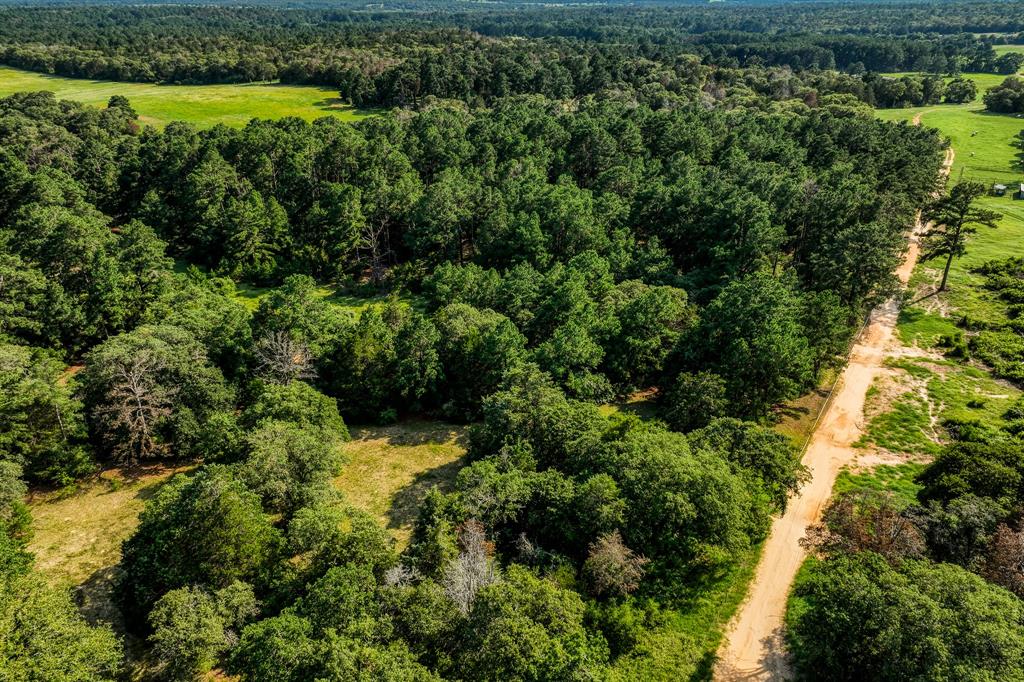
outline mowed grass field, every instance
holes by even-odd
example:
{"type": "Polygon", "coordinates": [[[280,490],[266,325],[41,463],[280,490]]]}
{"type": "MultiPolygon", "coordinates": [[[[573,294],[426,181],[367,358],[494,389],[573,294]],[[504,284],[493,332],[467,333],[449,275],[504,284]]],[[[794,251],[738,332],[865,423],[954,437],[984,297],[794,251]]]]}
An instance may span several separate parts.
{"type": "Polygon", "coordinates": [[[0,96],[29,91],[51,91],[60,99],[66,99],[103,107],[114,94],[127,97],[137,112],[142,123],[160,128],[175,120],[185,121],[204,128],[220,124],[236,127],[244,126],[252,118],[274,119],[293,116],[310,121],[327,115],[349,120],[357,120],[373,113],[355,108],[339,100],[337,91],[325,87],[287,85],[272,83],[212,85],[166,85],[73,79],[36,73],[0,66],[0,96]]]}

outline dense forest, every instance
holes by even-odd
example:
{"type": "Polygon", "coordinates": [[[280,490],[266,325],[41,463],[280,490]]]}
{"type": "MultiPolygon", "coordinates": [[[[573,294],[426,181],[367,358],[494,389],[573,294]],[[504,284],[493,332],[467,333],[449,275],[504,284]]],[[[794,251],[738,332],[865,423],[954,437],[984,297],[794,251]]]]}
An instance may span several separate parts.
{"type": "MultiPolygon", "coordinates": [[[[995,54],[992,38],[980,38],[967,30],[1010,31],[1024,29],[1016,17],[1006,16],[1010,4],[981,5],[994,14],[984,30],[938,24],[904,35],[867,31],[877,20],[877,7],[851,12],[828,33],[821,32],[823,21],[834,21],[834,5],[779,5],[758,21],[743,7],[669,9],[626,7],[532,10],[509,13],[470,12],[431,5],[381,13],[358,9],[292,10],[216,7],[94,7],[70,13],[54,8],[0,8],[0,62],[22,68],[74,77],[149,82],[189,83],[246,82],[279,79],[284,82],[321,84],[339,88],[342,97],[359,105],[416,105],[427,95],[485,105],[507,95],[538,94],[557,99],[624,89],[648,103],[705,85],[735,78],[731,68],[771,69],[769,80],[797,80],[797,89],[818,94],[849,93],[874,106],[906,106],[934,102],[925,91],[894,95],[884,79],[861,82],[862,73],[915,71],[942,74],[964,71],[1014,74],[1024,60],[1018,53],[995,54]]],[[[960,5],[942,5],[943,13],[960,5]]],[[[790,97],[791,84],[781,98],[790,97]]]]}
{"type": "MultiPolygon", "coordinates": [[[[333,9],[134,6],[0,8],[0,62],[45,72],[94,78],[203,83],[276,79],[336,85],[345,99],[382,108],[362,121],[253,120],[243,127],[144,126],[124,96],[92,108],[37,91],[0,99],[0,664],[14,680],[113,680],[127,675],[125,638],[141,646],[164,679],[195,679],[214,668],[243,680],[621,680],[625,664],[667,655],[678,678],[707,676],[709,661],[693,641],[665,655],[657,637],[695,595],[757,547],[808,474],[792,441],[771,428],[778,405],[813,390],[841,364],[868,309],[894,294],[909,231],[935,191],[947,142],[929,128],[877,121],[868,107],[974,101],[974,82],[931,75],[882,78],[881,70],[1014,72],[1021,66],[969,31],[1024,31],[1005,4],[896,5],[768,5],[754,16],[747,7],[409,8],[393,13],[343,6],[333,9]],[[102,470],[156,462],[193,464],[154,492],[122,549],[115,594],[126,632],[83,620],[69,594],[48,584],[32,561],[27,488],[69,488],[102,470]],[[449,490],[426,494],[406,548],[333,487],[351,425],[397,423],[412,416],[468,425],[467,458],[449,490]],[[639,392],[654,397],[653,418],[602,409],[639,392]],[[262,292],[254,307],[239,302],[241,287],[262,292]]],[[[796,588],[789,634],[798,671],[809,679],[1016,679],[1024,677],[1020,511],[1024,502],[1020,407],[1004,431],[969,423],[948,425],[957,438],[924,470],[918,504],[895,509],[887,496],[839,498],[809,540],[816,557],[796,588]]],[[[1017,304],[1020,262],[1007,260],[987,272],[991,285],[1017,304]]],[[[1007,377],[1020,359],[989,338],[990,358],[1003,351],[1007,377]]]]}

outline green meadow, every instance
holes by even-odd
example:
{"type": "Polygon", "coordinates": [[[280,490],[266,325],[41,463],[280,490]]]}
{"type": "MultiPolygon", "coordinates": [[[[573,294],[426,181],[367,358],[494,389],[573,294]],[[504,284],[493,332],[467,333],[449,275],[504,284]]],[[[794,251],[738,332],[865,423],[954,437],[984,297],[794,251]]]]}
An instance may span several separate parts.
{"type": "Polygon", "coordinates": [[[330,115],[352,121],[370,114],[340,101],[337,91],[326,87],[286,85],[275,83],[208,85],[165,85],[74,79],[37,73],[0,66],[0,96],[27,91],[52,91],[58,98],[78,101],[88,105],[104,106],[112,95],[122,95],[128,98],[143,123],[161,128],[172,121],[182,120],[203,128],[223,124],[234,127],[244,126],[251,118],[279,118],[293,116],[308,120],[330,115]]]}
{"type": "MultiPolygon", "coordinates": [[[[998,322],[1006,319],[1006,305],[982,287],[983,278],[972,270],[990,260],[1024,255],[1024,201],[1014,198],[1014,193],[1024,178],[1023,155],[1019,135],[1024,128],[1024,118],[1014,115],[986,113],[981,100],[985,90],[1000,83],[1007,76],[991,74],[966,74],[978,83],[979,93],[976,102],[963,105],[940,105],[903,109],[878,110],[876,115],[883,120],[911,122],[919,115],[921,125],[933,127],[949,139],[956,156],[950,177],[951,181],[974,180],[990,185],[1000,183],[1010,187],[1004,197],[986,196],[978,203],[1003,215],[997,229],[981,228],[971,241],[966,256],[953,262],[947,290],[941,297],[938,308],[945,311],[947,317],[955,318],[966,315],[976,320],[998,322]]],[[[923,312],[920,307],[936,308],[930,297],[918,301],[918,307],[910,306],[904,314],[900,330],[905,341],[937,340],[937,334],[921,333],[922,328],[949,328],[938,319],[928,320],[929,314],[923,312]]],[[[934,290],[936,277],[943,264],[934,260],[920,263],[911,282],[911,288],[920,298],[934,290]]]]}

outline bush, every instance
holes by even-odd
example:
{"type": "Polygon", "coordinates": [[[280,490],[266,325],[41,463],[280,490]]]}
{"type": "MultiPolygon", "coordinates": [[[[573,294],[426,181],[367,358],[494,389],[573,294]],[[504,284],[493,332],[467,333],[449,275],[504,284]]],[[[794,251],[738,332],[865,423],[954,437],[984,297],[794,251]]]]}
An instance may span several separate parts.
{"type": "Polygon", "coordinates": [[[153,604],[166,592],[188,585],[202,584],[218,590],[237,580],[264,580],[266,570],[276,558],[281,539],[279,533],[263,514],[258,496],[250,491],[223,466],[204,467],[191,476],[178,476],[162,487],[147,504],[135,533],[123,544],[121,565],[124,572],[120,587],[126,615],[133,626],[140,627],[153,604]]]}

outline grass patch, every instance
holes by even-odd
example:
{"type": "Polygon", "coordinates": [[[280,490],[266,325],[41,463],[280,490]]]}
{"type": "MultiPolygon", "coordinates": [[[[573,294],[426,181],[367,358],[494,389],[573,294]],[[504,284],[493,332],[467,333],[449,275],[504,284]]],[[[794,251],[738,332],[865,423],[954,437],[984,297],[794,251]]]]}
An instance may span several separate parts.
{"type": "MultiPolygon", "coordinates": [[[[1018,135],[1024,128],[1024,118],[1018,115],[986,113],[981,101],[984,91],[1002,82],[1006,76],[995,74],[965,74],[979,85],[978,100],[962,105],[938,105],[908,109],[877,110],[878,118],[890,121],[911,121],[919,114],[922,125],[933,127],[950,140],[955,156],[950,181],[973,180],[989,185],[999,182],[1013,188],[1021,181],[1024,169],[1018,135]]],[[[978,205],[1004,214],[996,229],[982,227],[969,243],[967,255],[952,262],[947,291],[934,298],[921,299],[918,305],[954,320],[963,317],[998,326],[1007,320],[1007,305],[992,292],[985,290],[983,277],[973,272],[980,265],[991,260],[1024,255],[1024,201],[1013,199],[1011,190],[1005,197],[986,196],[980,199],[978,205]]],[[[920,262],[909,284],[919,297],[934,292],[944,262],[937,260],[920,262]]],[[[901,332],[901,338],[917,339],[919,343],[934,336],[938,323],[920,333],[911,326],[901,332]]]]}
{"type": "Polygon", "coordinates": [[[599,405],[598,410],[604,416],[609,418],[619,415],[634,415],[644,420],[654,420],[659,418],[659,407],[657,401],[657,391],[652,389],[637,391],[625,398],[609,403],[599,405]]]}
{"type": "Polygon", "coordinates": [[[909,346],[916,345],[926,348],[934,347],[942,336],[955,335],[958,328],[951,319],[915,306],[904,307],[900,312],[896,330],[900,340],[903,344],[909,346]]]}
{"type": "Polygon", "coordinates": [[[905,358],[887,361],[886,365],[898,371],[896,375],[882,377],[868,390],[867,411],[870,416],[864,436],[855,444],[859,447],[876,446],[893,452],[917,455],[936,455],[947,437],[941,425],[945,420],[976,421],[993,428],[999,428],[1005,421],[1002,416],[1021,394],[1020,390],[1005,382],[994,379],[984,369],[951,361],[922,358],[905,358]]]}
{"type": "Polygon", "coordinates": [[[36,558],[36,567],[56,583],[78,586],[120,562],[121,543],[133,534],[146,501],[175,473],[187,470],[191,467],[175,468],[155,466],[142,469],[132,477],[119,470],[104,471],[97,480],[84,484],[72,494],[34,492],[30,498],[34,534],[29,546],[36,558]]]}
{"type": "Polygon", "coordinates": [[[386,427],[358,427],[350,429],[354,439],[343,446],[347,460],[335,483],[351,504],[376,516],[397,540],[400,550],[408,544],[420,503],[428,491],[435,486],[446,492],[450,491],[456,475],[465,464],[466,427],[436,422],[410,420],[386,427]]]}
{"type": "Polygon", "coordinates": [[[293,116],[310,121],[327,115],[353,121],[371,115],[371,111],[357,109],[341,101],[336,90],[326,87],[287,85],[276,83],[209,85],[163,85],[65,78],[0,66],[0,96],[29,91],[52,91],[60,99],[74,100],[88,105],[105,106],[112,95],[122,95],[128,98],[142,123],[160,128],[175,120],[186,121],[202,128],[223,124],[233,127],[243,127],[252,118],[274,119],[293,116]]]}
{"type": "Polygon", "coordinates": [[[900,507],[906,507],[916,502],[917,492],[923,487],[914,482],[914,478],[925,468],[926,464],[915,462],[908,462],[895,465],[879,465],[867,470],[852,472],[847,469],[842,470],[836,480],[833,490],[834,495],[847,493],[870,492],[888,492],[893,494],[900,507]]]}
{"type": "Polygon", "coordinates": [[[855,447],[866,447],[871,445],[898,453],[925,454],[933,455],[938,453],[940,447],[934,438],[928,400],[915,391],[909,391],[900,395],[890,404],[888,409],[871,419],[864,435],[855,443],[855,447]]]}
{"type": "MultiPolygon", "coordinates": [[[[371,305],[385,304],[389,297],[388,293],[374,296],[361,296],[341,291],[330,285],[323,284],[318,286],[313,290],[314,295],[336,306],[352,312],[356,316],[371,305]]],[[[234,300],[240,303],[251,312],[255,312],[263,298],[273,291],[274,287],[261,287],[243,282],[236,282],[234,290],[230,295],[234,300]]],[[[406,293],[398,296],[398,300],[408,303],[413,308],[422,312],[426,309],[425,302],[420,297],[406,293]]]]}
{"type": "Polygon", "coordinates": [[[776,422],[774,426],[775,431],[789,438],[793,445],[802,450],[808,442],[821,411],[823,410],[842,368],[825,370],[818,388],[779,406],[775,410],[776,422]]]}

